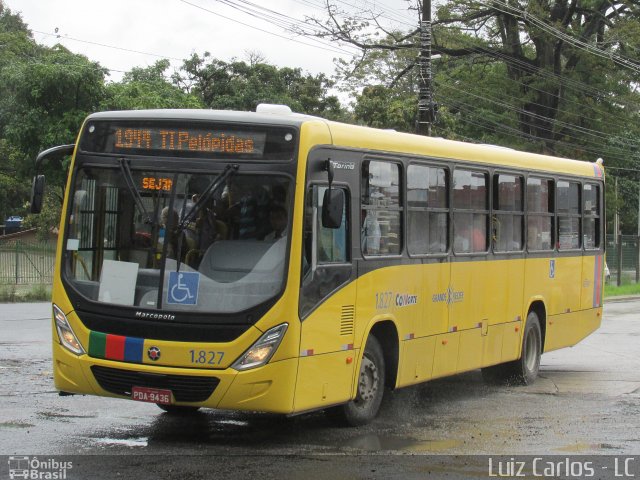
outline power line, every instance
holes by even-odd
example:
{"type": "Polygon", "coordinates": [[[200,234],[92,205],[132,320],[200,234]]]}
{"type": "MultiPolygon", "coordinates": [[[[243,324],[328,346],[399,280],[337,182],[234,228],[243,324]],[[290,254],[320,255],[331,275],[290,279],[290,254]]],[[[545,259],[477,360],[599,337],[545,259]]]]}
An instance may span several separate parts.
{"type": "Polygon", "coordinates": [[[470,105],[457,99],[454,100],[446,97],[442,105],[449,105],[463,113],[469,114],[467,116],[463,115],[456,118],[465,123],[470,123],[474,125],[501,135],[507,135],[521,140],[523,139],[532,142],[548,142],[558,146],[573,149],[578,149],[596,156],[621,160],[629,159],[628,152],[615,149],[610,146],[603,147],[603,150],[595,150],[586,145],[569,143],[563,141],[544,138],[529,133],[525,133],[515,128],[485,117],[481,119],[484,123],[480,123],[470,118],[477,118],[477,110],[475,105],[470,105]],[[486,123],[489,123],[494,126],[487,126],[486,123]]]}
{"type": "MultiPolygon", "coordinates": [[[[612,125],[619,125],[621,129],[625,126],[619,123],[614,113],[609,113],[584,102],[579,102],[565,96],[559,96],[545,90],[542,90],[524,82],[513,79],[508,76],[503,76],[504,80],[533,91],[552,96],[563,102],[573,104],[582,108],[586,108],[603,117],[609,117],[608,123],[612,125]]],[[[571,112],[557,107],[556,111],[571,116],[580,118],[583,116],[578,112],[571,112]]],[[[591,89],[598,94],[593,95],[602,98],[606,98],[610,97],[610,93],[595,89],[591,89]]],[[[588,86],[583,84],[585,88],[576,88],[578,94],[583,96],[588,86]]],[[[618,98],[615,99],[611,98],[611,102],[626,103],[632,103],[635,107],[635,102],[623,102],[618,98]]],[[[528,101],[530,104],[543,107],[545,106],[532,101],[528,101]]],[[[468,62],[467,58],[454,59],[468,62]]],[[[509,63],[509,58],[505,58],[504,61],[509,63]]],[[[537,69],[542,72],[546,71],[542,69],[537,69]]],[[[521,101],[512,96],[509,97],[521,101]]],[[[568,86],[567,90],[572,90],[568,86]]],[[[449,61],[454,60],[450,58],[449,61]]]]}
{"type": "MultiPolygon", "coordinates": [[[[261,6],[247,0],[214,0],[253,18],[262,20],[270,24],[278,26],[284,30],[295,33],[304,30],[308,25],[306,22],[269,8],[261,6]]],[[[346,50],[350,48],[354,50],[356,49],[350,45],[346,45],[346,49],[343,47],[336,47],[319,38],[315,35],[308,37],[308,40],[326,47],[336,48],[346,54],[353,55],[354,51],[346,50]]],[[[315,30],[316,35],[320,30],[315,30]]]]}
{"type": "MultiPolygon", "coordinates": [[[[607,141],[611,138],[607,133],[597,130],[591,129],[534,113],[497,100],[485,94],[481,96],[470,92],[470,91],[457,88],[450,84],[444,83],[438,83],[438,88],[451,89],[466,95],[482,100],[484,100],[516,113],[524,115],[556,125],[562,126],[578,132],[580,134],[590,136],[603,141],[607,141]]],[[[636,149],[640,146],[640,142],[634,142],[630,139],[633,143],[623,142],[623,145],[630,147],[628,148],[636,149]]],[[[529,125],[555,134],[554,130],[527,122],[523,122],[529,125]]],[[[571,137],[582,140],[582,138],[574,135],[570,135],[564,134],[571,137]]]]}
{"type": "Polygon", "coordinates": [[[590,44],[574,37],[548,24],[525,10],[519,9],[500,0],[494,0],[492,6],[497,10],[512,16],[515,14],[520,17],[525,21],[529,22],[547,33],[576,47],[585,51],[609,60],[619,65],[630,69],[637,73],[640,73],[640,65],[623,56],[610,52],[606,52],[597,48],[590,44]],[[500,9],[495,5],[501,5],[505,10],[500,9]]]}
{"type": "Polygon", "coordinates": [[[230,21],[267,34],[293,42],[301,44],[310,47],[324,50],[339,54],[350,54],[349,52],[342,49],[338,49],[329,47],[325,47],[308,43],[285,36],[251,25],[230,17],[226,16],[202,6],[186,0],[178,0],[181,2],[203,11],[220,17],[230,21]]]}
{"type": "MultiPolygon", "coordinates": [[[[492,51],[487,51],[482,54],[473,54],[472,57],[485,56],[490,56],[509,64],[513,65],[522,70],[548,78],[552,79],[557,81],[559,85],[563,85],[566,87],[573,87],[585,93],[590,93],[595,96],[603,98],[612,98],[611,92],[603,91],[592,86],[571,78],[566,75],[561,75],[543,68],[539,67],[520,59],[515,58],[505,53],[494,50],[492,51]]],[[[456,39],[465,45],[475,47],[479,46],[470,38],[462,37],[456,39]]],[[[631,100],[615,98],[618,102],[636,107],[640,105],[640,102],[635,102],[631,100]]],[[[534,90],[541,91],[530,85],[518,82],[534,90]]],[[[444,29],[448,29],[451,27],[440,27],[444,29]]],[[[510,78],[508,80],[516,81],[510,78]]]]}
{"type": "Polygon", "coordinates": [[[70,40],[86,44],[89,44],[106,48],[149,56],[165,59],[180,61],[184,60],[179,58],[153,53],[140,51],[122,47],[111,45],[106,44],[93,41],[85,40],[67,36],[66,35],[62,36],[58,34],[52,34],[36,30],[32,30],[32,31],[43,35],[55,37],[59,39],[63,39],[70,40]]]}

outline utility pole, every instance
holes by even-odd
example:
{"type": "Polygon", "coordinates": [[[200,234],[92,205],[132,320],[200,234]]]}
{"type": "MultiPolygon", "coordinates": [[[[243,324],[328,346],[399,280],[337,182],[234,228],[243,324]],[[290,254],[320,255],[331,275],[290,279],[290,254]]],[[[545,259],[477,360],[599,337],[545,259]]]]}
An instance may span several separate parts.
{"type": "Polygon", "coordinates": [[[418,115],[416,129],[416,133],[427,136],[431,136],[431,126],[435,119],[436,106],[433,100],[432,75],[431,58],[431,0],[423,0],[420,30],[419,78],[418,115]]]}

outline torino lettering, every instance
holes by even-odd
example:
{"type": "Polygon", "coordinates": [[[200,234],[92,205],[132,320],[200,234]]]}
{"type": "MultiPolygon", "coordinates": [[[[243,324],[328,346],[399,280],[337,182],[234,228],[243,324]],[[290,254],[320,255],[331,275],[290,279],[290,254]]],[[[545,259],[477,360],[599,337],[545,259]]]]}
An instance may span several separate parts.
{"type": "Polygon", "coordinates": [[[403,294],[397,294],[395,299],[395,303],[397,307],[403,307],[417,304],[418,300],[418,299],[417,295],[403,294]]]}

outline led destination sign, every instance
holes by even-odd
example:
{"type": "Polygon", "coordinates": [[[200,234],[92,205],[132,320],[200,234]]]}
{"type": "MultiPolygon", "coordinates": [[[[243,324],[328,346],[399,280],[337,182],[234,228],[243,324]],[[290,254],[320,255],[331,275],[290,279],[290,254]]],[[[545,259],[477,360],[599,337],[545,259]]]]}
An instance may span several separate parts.
{"type": "Polygon", "coordinates": [[[256,160],[270,160],[289,161],[293,159],[296,148],[297,131],[291,127],[270,125],[252,125],[194,122],[175,122],[145,120],[141,121],[99,121],[89,122],[83,132],[79,148],[85,152],[134,156],[187,157],[198,158],[222,158],[256,160]]]}
{"type": "Polygon", "coordinates": [[[143,177],[141,182],[141,186],[143,190],[157,190],[170,191],[173,184],[173,180],[169,178],[157,177],[143,177]]]}
{"type": "Polygon", "coordinates": [[[188,129],[144,128],[130,128],[116,127],[113,136],[113,145],[116,150],[148,150],[163,151],[170,150],[198,152],[257,155],[263,155],[265,143],[266,133],[256,132],[211,131],[188,129]]]}

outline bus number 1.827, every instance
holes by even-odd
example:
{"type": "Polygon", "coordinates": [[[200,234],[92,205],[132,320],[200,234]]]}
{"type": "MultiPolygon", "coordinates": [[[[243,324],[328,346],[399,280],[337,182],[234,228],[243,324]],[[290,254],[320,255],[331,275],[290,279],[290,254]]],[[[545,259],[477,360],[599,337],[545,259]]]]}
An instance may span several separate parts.
{"type": "Polygon", "coordinates": [[[224,356],[224,352],[220,351],[190,350],[190,359],[192,364],[220,365],[224,356]]]}

